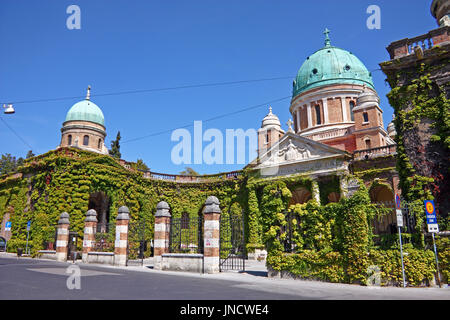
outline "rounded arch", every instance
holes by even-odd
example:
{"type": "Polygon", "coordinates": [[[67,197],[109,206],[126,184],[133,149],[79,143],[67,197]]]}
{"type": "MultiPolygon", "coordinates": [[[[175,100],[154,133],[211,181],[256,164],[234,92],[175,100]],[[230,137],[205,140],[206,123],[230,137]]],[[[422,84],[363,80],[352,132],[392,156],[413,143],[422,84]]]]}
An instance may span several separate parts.
{"type": "Polygon", "coordinates": [[[290,200],[289,205],[302,204],[307,202],[312,199],[312,196],[311,191],[304,187],[299,187],[292,192],[292,197],[290,200]]]}
{"type": "Polygon", "coordinates": [[[229,211],[229,215],[232,216],[237,216],[242,217],[243,215],[243,208],[239,202],[235,202],[231,204],[229,211]]]}
{"type": "Polygon", "coordinates": [[[369,193],[370,198],[373,203],[377,203],[384,202],[382,203],[391,202],[393,203],[394,199],[394,193],[392,189],[389,185],[383,183],[375,182],[370,186],[369,193]]]}
{"type": "Polygon", "coordinates": [[[389,185],[382,183],[374,182],[369,190],[369,195],[372,203],[375,203],[383,207],[392,208],[392,211],[388,214],[384,216],[379,219],[375,217],[373,222],[374,234],[390,234],[396,228],[393,228],[396,224],[395,206],[394,199],[394,193],[392,189],[389,185]]]}

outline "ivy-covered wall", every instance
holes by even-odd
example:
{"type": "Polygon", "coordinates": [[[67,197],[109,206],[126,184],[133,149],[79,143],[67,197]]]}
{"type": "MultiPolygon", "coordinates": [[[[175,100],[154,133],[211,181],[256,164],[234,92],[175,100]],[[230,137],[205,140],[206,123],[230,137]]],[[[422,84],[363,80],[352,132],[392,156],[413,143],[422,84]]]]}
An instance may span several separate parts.
{"type": "Polygon", "coordinates": [[[241,186],[246,178],[242,177],[232,180],[221,180],[205,183],[176,183],[168,181],[145,179],[140,172],[125,169],[111,157],[73,149],[59,149],[31,159],[18,170],[24,177],[13,179],[4,176],[0,181],[0,217],[9,212],[12,225],[12,237],[8,244],[9,250],[14,250],[18,246],[25,247],[27,221],[31,219],[30,245],[33,253],[40,250],[43,243],[52,233],[61,213],[65,211],[70,214],[71,230],[82,236],[84,224],[85,214],[88,209],[90,194],[100,191],[104,192],[110,200],[110,222],[114,222],[119,207],[125,205],[130,209],[131,221],[145,219],[150,227],[153,228],[154,215],[158,201],[166,201],[170,206],[173,217],[181,217],[182,212],[187,212],[191,216],[198,216],[207,197],[213,195],[219,198],[225,214],[234,203],[238,203],[243,207],[247,204],[241,186]]]}
{"type": "MultiPolygon", "coordinates": [[[[110,199],[110,222],[114,222],[119,207],[125,205],[130,208],[131,221],[147,219],[151,234],[158,201],[167,201],[173,217],[180,217],[184,212],[194,217],[200,214],[206,198],[211,195],[218,197],[223,214],[239,215],[243,213],[247,251],[252,252],[256,249],[268,250],[267,265],[270,270],[291,272],[301,277],[326,281],[364,284],[368,276],[368,268],[374,264],[380,265],[385,283],[398,284],[398,252],[395,241],[383,247],[374,245],[372,222],[376,217],[381,218],[387,212],[371,203],[368,190],[361,180],[361,189],[350,198],[341,197],[338,203],[325,204],[330,193],[344,194],[337,176],[328,176],[328,183],[319,183],[307,175],[271,178],[262,178],[249,171],[244,170],[243,174],[233,179],[217,179],[202,183],[181,183],[143,178],[142,173],[126,169],[111,157],[64,147],[30,159],[19,170],[19,174],[0,177],[0,217],[8,212],[12,227],[12,238],[8,244],[8,250],[14,252],[18,246],[25,247],[27,221],[32,221],[29,245],[32,253],[36,253],[50,234],[60,215],[64,210],[70,214],[71,229],[82,237],[85,214],[88,209],[90,195],[99,191],[104,192],[110,199]],[[286,212],[289,208],[296,216],[293,233],[296,250],[292,253],[284,252],[283,242],[287,235],[283,230],[286,223],[286,212]],[[297,189],[306,190],[311,193],[311,200],[304,204],[289,205],[294,194],[297,189]],[[321,206],[315,200],[320,198],[321,206]]],[[[405,259],[407,266],[407,276],[411,284],[416,285],[432,281],[434,270],[434,259],[428,248],[411,245],[408,249],[409,256],[405,259]],[[417,266],[422,272],[414,271],[417,266]]],[[[439,238],[439,249],[442,255],[442,268],[448,268],[448,241],[439,238]]],[[[371,181],[378,174],[368,176],[366,181],[371,181]]],[[[448,272],[443,274],[448,278],[448,272]]]]}
{"type": "Polygon", "coordinates": [[[450,167],[448,159],[450,158],[450,84],[446,75],[449,71],[450,61],[447,51],[441,50],[437,45],[432,51],[434,56],[424,63],[420,61],[403,65],[401,62],[391,61],[380,64],[387,76],[387,80],[392,88],[391,92],[387,95],[390,103],[394,110],[395,117],[394,122],[397,134],[395,139],[397,144],[397,163],[396,168],[400,178],[400,185],[403,197],[417,207],[416,214],[423,216],[423,199],[434,199],[439,213],[438,221],[442,229],[448,229],[450,205],[450,199],[448,195],[450,191],[450,185],[448,181],[450,167]]]}

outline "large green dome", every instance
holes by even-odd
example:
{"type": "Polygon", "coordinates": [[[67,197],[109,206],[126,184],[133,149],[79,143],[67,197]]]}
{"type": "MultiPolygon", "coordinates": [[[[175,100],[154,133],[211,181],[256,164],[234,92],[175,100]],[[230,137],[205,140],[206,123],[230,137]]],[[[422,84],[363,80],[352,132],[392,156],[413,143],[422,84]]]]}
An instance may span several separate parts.
{"type": "Polygon", "coordinates": [[[326,33],[325,47],[317,51],[312,55],[308,57],[299,70],[296,78],[293,84],[293,97],[294,97],[306,91],[320,86],[336,84],[354,84],[365,85],[374,89],[373,81],[371,74],[360,60],[350,52],[333,46],[331,46],[328,36],[328,29],[324,32],[326,33]]]}
{"type": "Polygon", "coordinates": [[[96,123],[104,126],[104,116],[100,108],[94,103],[88,99],[75,103],[67,113],[65,121],[87,121],[96,123]]]}

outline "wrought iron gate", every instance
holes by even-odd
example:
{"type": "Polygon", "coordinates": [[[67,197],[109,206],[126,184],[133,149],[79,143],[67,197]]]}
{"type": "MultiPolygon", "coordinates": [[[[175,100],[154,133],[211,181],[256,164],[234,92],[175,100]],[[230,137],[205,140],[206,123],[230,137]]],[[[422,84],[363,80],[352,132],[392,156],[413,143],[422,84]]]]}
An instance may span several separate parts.
{"type": "Polygon", "coordinates": [[[240,270],[245,271],[245,260],[246,256],[244,234],[244,228],[242,216],[237,216],[233,215],[231,216],[221,215],[220,220],[220,235],[219,250],[220,260],[219,267],[220,271],[231,270],[240,270]]]}
{"type": "Polygon", "coordinates": [[[143,260],[151,256],[151,241],[152,239],[150,233],[150,221],[145,220],[141,220],[130,222],[128,226],[128,235],[127,258],[127,265],[136,264],[143,265],[143,260]]]}

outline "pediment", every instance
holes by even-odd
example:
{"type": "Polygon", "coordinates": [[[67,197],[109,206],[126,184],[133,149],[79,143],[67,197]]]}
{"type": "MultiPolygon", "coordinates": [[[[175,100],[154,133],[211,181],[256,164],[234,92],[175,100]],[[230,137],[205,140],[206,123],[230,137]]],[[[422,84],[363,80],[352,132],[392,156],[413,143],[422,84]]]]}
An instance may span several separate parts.
{"type": "Polygon", "coordinates": [[[288,132],[281,138],[279,142],[274,145],[260,157],[257,167],[269,167],[275,165],[279,166],[302,162],[306,162],[331,158],[344,157],[349,155],[347,152],[337,149],[316,141],[288,132]]]}

